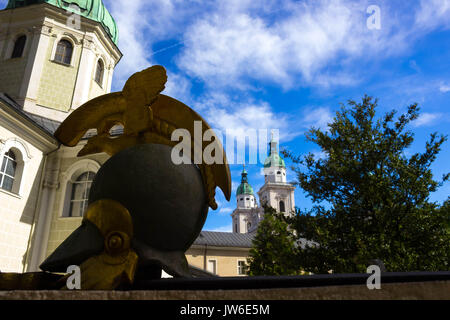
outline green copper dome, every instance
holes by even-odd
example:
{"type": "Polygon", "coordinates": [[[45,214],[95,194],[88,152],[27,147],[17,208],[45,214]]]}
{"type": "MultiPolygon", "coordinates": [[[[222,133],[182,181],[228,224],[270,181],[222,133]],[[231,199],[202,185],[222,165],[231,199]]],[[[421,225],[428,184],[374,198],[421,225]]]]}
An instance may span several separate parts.
{"type": "Polygon", "coordinates": [[[248,183],[247,174],[247,170],[246,172],[245,168],[241,174],[241,183],[237,189],[236,196],[247,194],[245,195],[254,195],[253,188],[248,183]]]}
{"type": "Polygon", "coordinates": [[[272,138],[271,142],[269,143],[270,147],[270,152],[264,163],[264,168],[275,167],[281,167],[285,168],[285,163],[284,161],[278,153],[277,148],[277,142],[272,138]]]}
{"type": "Polygon", "coordinates": [[[113,42],[117,45],[118,41],[118,29],[114,19],[106,8],[101,0],[9,0],[6,10],[40,3],[47,3],[60,8],[79,14],[84,17],[100,23],[108,34],[113,42]]]}
{"type": "Polygon", "coordinates": [[[278,153],[273,153],[265,160],[264,164],[264,168],[273,167],[284,167],[285,169],[285,163],[284,161],[278,153]]]}

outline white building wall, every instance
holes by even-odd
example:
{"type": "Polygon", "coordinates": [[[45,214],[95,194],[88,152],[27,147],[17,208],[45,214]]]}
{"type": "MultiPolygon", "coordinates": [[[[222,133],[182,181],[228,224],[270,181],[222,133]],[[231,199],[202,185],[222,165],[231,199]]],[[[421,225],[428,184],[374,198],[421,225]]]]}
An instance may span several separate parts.
{"type": "Polygon", "coordinates": [[[23,148],[20,152],[24,162],[22,174],[20,181],[20,191],[14,190],[9,192],[0,188],[0,270],[3,272],[23,272],[26,259],[29,240],[37,207],[43,162],[43,152],[35,147],[28,141],[2,126],[0,120],[0,161],[3,161],[4,153],[8,151],[12,144],[17,157],[21,144],[23,148]]]}
{"type": "MultiPolygon", "coordinates": [[[[96,22],[82,17],[81,29],[76,29],[67,24],[67,17],[60,14],[60,9],[49,10],[47,5],[39,5],[34,8],[26,7],[5,11],[0,11],[0,46],[3,50],[6,44],[9,47],[0,63],[9,63],[8,56],[12,51],[14,34],[21,33],[27,36],[26,48],[22,59],[27,59],[25,70],[19,70],[22,79],[18,96],[12,96],[27,111],[53,120],[62,121],[67,117],[69,113],[91,99],[110,92],[113,73],[115,66],[121,58],[121,53],[112,43],[96,22]],[[66,67],[76,73],[75,83],[71,92],[72,98],[70,103],[61,107],[68,108],[64,110],[39,104],[41,91],[49,92],[41,87],[45,84],[41,80],[49,69],[56,66],[52,66],[57,43],[62,39],[69,40],[73,45],[72,63],[66,67]],[[104,62],[104,71],[103,82],[101,86],[94,81],[98,58],[104,62]],[[47,58],[50,51],[51,57],[47,58]]],[[[58,95],[54,88],[48,89],[58,95]]]]}
{"type": "Polygon", "coordinates": [[[237,196],[237,208],[255,208],[257,205],[256,199],[255,199],[254,195],[246,195],[245,194],[237,196]]]}
{"type": "MultiPolygon", "coordinates": [[[[65,16],[60,14],[60,10],[50,10],[47,5],[41,5],[0,12],[0,64],[9,63],[13,45],[13,37],[20,32],[27,35],[26,47],[21,61],[25,64],[24,70],[19,73],[14,69],[11,74],[16,76],[21,81],[15,86],[17,93],[14,97],[26,111],[59,121],[64,120],[71,111],[94,97],[110,92],[114,68],[121,57],[120,51],[110,40],[101,27],[95,22],[82,18],[81,30],[72,29],[65,22],[65,16]],[[42,80],[46,65],[51,61],[56,49],[55,39],[63,38],[69,38],[74,41],[73,62],[67,67],[78,71],[73,91],[72,103],[68,112],[49,108],[37,104],[41,87],[46,84],[42,80]],[[103,82],[100,87],[94,80],[97,62],[101,58],[105,64],[103,82]]],[[[24,163],[19,185],[11,192],[0,189],[0,272],[13,272],[37,271],[40,263],[74,230],[80,225],[82,218],[62,218],[66,173],[77,163],[88,159],[98,164],[96,169],[109,158],[106,154],[93,155],[82,159],[75,157],[80,148],[63,148],[56,152],[56,142],[44,137],[42,132],[36,132],[26,128],[27,124],[17,122],[17,115],[2,114],[4,109],[0,109],[0,166],[3,160],[3,155],[9,148],[12,140],[17,145],[23,145],[21,155],[24,163]],[[51,156],[45,155],[53,150],[51,156]]]]}

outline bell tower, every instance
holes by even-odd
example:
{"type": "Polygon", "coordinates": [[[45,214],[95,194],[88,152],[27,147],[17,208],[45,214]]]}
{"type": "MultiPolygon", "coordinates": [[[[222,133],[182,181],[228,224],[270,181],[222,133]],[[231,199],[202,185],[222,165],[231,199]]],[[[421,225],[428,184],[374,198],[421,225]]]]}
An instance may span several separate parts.
{"type": "Polygon", "coordinates": [[[247,233],[253,231],[256,227],[255,219],[255,215],[257,212],[257,204],[255,196],[253,190],[252,186],[248,182],[248,174],[244,166],[241,176],[241,183],[238,188],[236,194],[237,208],[231,213],[233,224],[233,233],[247,233]]]}
{"type": "Polygon", "coordinates": [[[295,209],[294,186],[287,182],[286,177],[286,167],[283,158],[279,155],[277,146],[279,142],[272,136],[271,140],[269,144],[270,148],[269,154],[264,163],[264,169],[265,183],[258,192],[258,195],[262,206],[267,205],[273,208],[277,211],[289,215],[293,214],[295,209]]]}
{"type": "Polygon", "coordinates": [[[67,117],[69,113],[84,103],[96,97],[110,92],[113,72],[122,55],[117,46],[118,30],[115,22],[101,0],[9,0],[7,7],[0,11],[0,91],[8,95],[21,105],[24,111],[42,117],[61,122],[67,117]]]}

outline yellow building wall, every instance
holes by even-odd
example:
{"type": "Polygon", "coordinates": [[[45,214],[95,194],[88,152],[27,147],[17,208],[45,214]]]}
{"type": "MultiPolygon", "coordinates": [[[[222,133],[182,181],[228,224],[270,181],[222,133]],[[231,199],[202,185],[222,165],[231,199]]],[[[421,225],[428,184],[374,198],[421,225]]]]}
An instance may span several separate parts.
{"type": "Polygon", "coordinates": [[[62,111],[67,111],[71,108],[72,103],[81,54],[81,48],[79,47],[74,48],[73,66],[68,66],[58,63],[52,61],[52,52],[56,39],[51,37],[47,51],[46,59],[44,61],[44,65],[38,93],[37,103],[38,105],[62,111]]]}
{"type": "MultiPolygon", "coordinates": [[[[82,217],[62,217],[63,209],[63,205],[65,197],[63,185],[60,185],[56,191],[54,206],[53,205],[52,219],[49,236],[48,244],[45,257],[48,257],[71,233],[81,225],[82,217]]],[[[74,164],[82,159],[91,159],[97,162],[101,165],[109,159],[109,156],[105,154],[96,154],[81,158],[72,157],[64,158],[61,161],[60,174],[57,181],[63,181],[62,175],[74,164]]]]}
{"type": "MultiPolygon", "coordinates": [[[[246,261],[249,254],[249,249],[224,248],[220,248],[208,247],[206,251],[206,265],[209,260],[216,260],[216,274],[220,276],[243,276],[238,274],[238,261],[246,261]]],[[[196,267],[201,269],[206,270],[205,261],[205,250],[202,248],[190,248],[186,253],[186,257],[189,264],[196,267]]]]}
{"type": "MultiPolygon", "coordinates": [[[[0,62],[0,91],[8,94],[12,97],[18,97],[20,91],[24,75],[29,54],[29,50],[25,49],[22,57],[18,58],[11,59],[10,57],[5,57],[7,46],[8,45],[4,45],[0,56],[2,60],[0,62]]],[[[32,37],[28,37],[26,46],[28,47],[32,41],[32,37]]]]}
{"type": "MultiPolygon", "coordinates": [[[[104,84],[102,88],[95,80],[92,80],[91,82],[91,86],[90,90],[89,97],[90,100],[99,96],[106,94],[107,92],[106,87],[107,89],[106,80],[105,78],[104,80],[104,84]]],[[[107,73],[105,69],[104,78],[108,77],[107,76],[107,73]]],[[[93,74],[94,76],[95,74],[95,70],[93,74]]]]}

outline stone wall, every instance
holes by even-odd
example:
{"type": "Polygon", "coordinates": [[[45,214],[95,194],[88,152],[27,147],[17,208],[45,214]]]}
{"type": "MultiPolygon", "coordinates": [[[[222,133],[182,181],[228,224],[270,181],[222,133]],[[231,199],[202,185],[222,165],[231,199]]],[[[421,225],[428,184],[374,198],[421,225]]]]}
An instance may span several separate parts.
{"type": "Polygon", "coordinates": [[[353,285],[295,288],[252,289],[234,290],[161,290],[139,291],[4,291],[0,291],[0,299],[33,300],[156,300],[271,300],[340,300],[344,299],[355,300],[382,300],[431,299],[446,300],[450,299],[450,281],[434,281],[430,282],[392,283],[382,285],[381,290],[369,290],[363,285],[353,285]]]}

